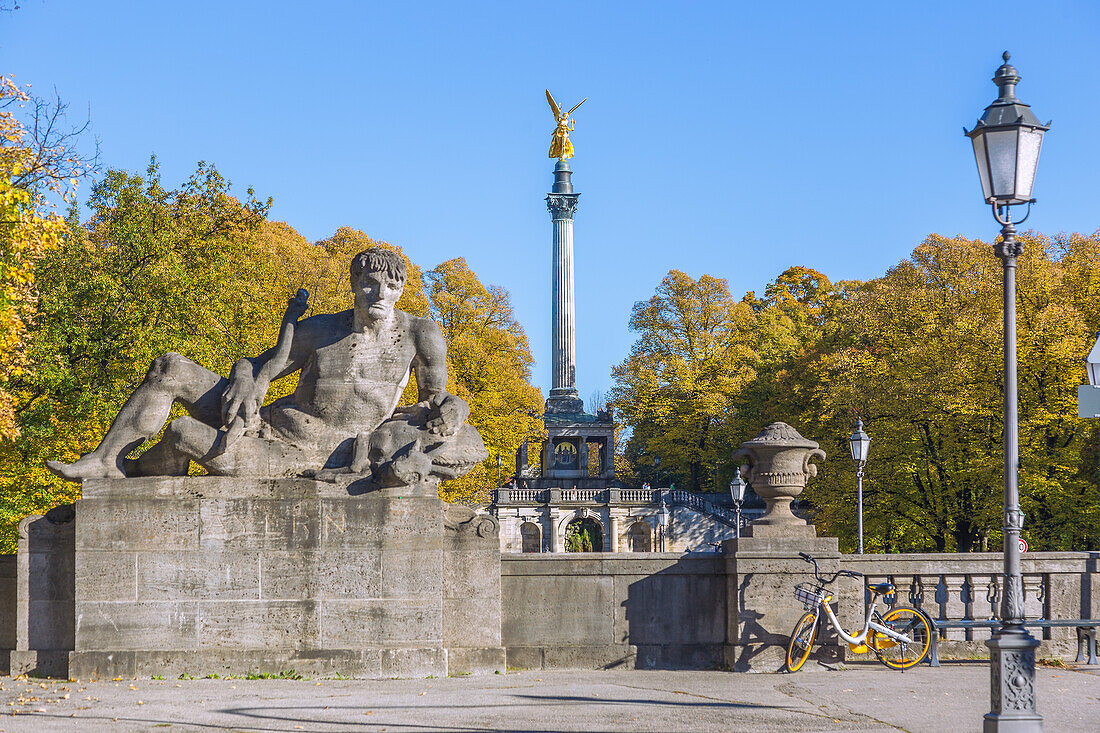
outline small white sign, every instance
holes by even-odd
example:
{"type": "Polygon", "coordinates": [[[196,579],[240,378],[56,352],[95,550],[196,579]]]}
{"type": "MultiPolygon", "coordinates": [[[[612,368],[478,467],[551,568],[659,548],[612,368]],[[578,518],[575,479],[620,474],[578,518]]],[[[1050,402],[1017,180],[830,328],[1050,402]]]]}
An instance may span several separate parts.
{"type": "Polygon", "coordinates": [[[1100,386],[1084,385],[1078,386],[1078,416],[1081,418],[1093,418],[1100,417],[1100,386]]]}
{"type": "Polygon", "coordinates": [[[1019,551],[1021,554],[1028,552],[1028,543],[1023,539],[1021,538],[1018,540],[1019,544],[1019,551]]]}

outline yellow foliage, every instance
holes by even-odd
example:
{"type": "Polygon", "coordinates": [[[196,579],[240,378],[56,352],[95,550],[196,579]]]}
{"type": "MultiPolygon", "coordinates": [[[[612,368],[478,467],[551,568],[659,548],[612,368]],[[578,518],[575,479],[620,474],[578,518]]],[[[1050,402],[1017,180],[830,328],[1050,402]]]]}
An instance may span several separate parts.
{"type": "Polygon", "coordinates": [[[20,186],[16,180],[32,163],[35,153],[28,140],[28,134],[10,109],[11,103],[28,100],[28,96],[7,77],[0,77],[0,440],[16,438],[20,432],[15,413],[15,401],[9,386],[10,380],[24,375],[27,364],[27,330],[34,313],[36,299],[34,266],[49,248],[56,246],[65,227],[64,221],[50,209],[42,192],[20,186]]]}

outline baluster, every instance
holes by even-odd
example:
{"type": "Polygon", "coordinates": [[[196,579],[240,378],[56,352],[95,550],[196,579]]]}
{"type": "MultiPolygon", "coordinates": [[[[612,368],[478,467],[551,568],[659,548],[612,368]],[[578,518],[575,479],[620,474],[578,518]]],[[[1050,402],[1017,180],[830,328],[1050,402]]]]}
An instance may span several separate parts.
{"type": "MultiPolygon", "coordinates": [[[[965,577],[956,575],[944,575],[943,580],[944,606],[946,618],[950,620],[963,620],[966,616],[966,608],[962,595],[965,577]]],[[[964,629],[948,629],[947,640],[965,640],[967,636],[964,629]]]]}
{"type": "MultiPolygon", "coordinates": [[[[989,618],[1000,618],[1001,585],[1000,587],[1001,577],[999,574],[992,574],[989,578],[986,588],[985,600],[980,606],[982,614],[982,619],[989,618]]],[[[985,639],[990,637],[992,630],[984,629],[980,629],[976,635],[978,638],[985,639]]]]}
{"type": "MultiPolygon", "coordinates": [[[[964,577],[964,584],[961,593],[961,598],[964,610],[964,614],[962,618],[965,620],[974,620],[974,610],[975,592],[974,577],[969,574],[964,577]]],[[[967,629],[964,637],[968,640],[974,640],[973,629],[967,629]]]]}
{"type": "MultiPolygon", "coordinates": [[[[1023,585],[1025,601],[1025,619],[1036,619],[1045,618],[1044,607],[1044,575],[1027,574],[1023,576],[1023,585]]],[[[1050,633],[1049,629],[1042,629],[1042,639],[1050,639],[1050,633]]]]}

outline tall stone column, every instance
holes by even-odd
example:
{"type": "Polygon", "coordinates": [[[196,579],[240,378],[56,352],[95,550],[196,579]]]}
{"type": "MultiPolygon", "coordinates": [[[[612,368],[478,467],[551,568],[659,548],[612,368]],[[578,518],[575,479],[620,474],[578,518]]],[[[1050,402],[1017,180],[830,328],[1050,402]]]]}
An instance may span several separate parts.
{"type": "Polygon", "coordinates": [[[548,413],[579,413],[583,411],[583,402],[578,398],[575,380],[575,323],[573,245],[573,220],[579,196],[573,190],[571,179],[572,172],[566,159],[556,162],[553,190],[546,197],[547,205],[553,219],[552,304],[552,387],[545,407],[548,413]]]}

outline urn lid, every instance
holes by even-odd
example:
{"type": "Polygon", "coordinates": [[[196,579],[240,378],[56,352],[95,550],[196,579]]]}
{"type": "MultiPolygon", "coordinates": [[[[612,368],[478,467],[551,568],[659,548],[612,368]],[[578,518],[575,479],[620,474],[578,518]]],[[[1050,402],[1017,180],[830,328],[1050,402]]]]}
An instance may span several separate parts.
{"type": "Polygon", "coordinates": [[[819,444],[802,436],[795,428],[783,422],[776,422],[767,426],[754,438],[742,444],[742,447],[751,446],[755,447],[768,446],[815,449],[819,448],[819,444]]]}

